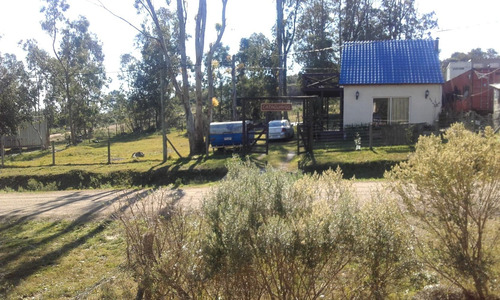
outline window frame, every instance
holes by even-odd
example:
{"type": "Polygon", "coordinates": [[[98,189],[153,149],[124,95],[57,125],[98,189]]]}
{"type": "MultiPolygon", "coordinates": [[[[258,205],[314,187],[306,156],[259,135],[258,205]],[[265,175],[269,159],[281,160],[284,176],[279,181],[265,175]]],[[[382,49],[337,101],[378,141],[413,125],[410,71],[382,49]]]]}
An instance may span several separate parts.
{"type": "Polygon", "coordinates": [[[372,123],[385,124],[408,124],[410,121],[410,101],[411,97],[402,97],[400,96],[396,97],[373,97],[372,123]],[[407,106],[406,115],[406,120],[394,120],[395,106],[394,102],[399,100],[406,100],[405,106],[407,106]],[[383,100],[387,101],[387,114],[385,119],[381,118],[380,121],[376,121],[374,117],[376,113],[376,102],[381,101],[385,101],[383,100]]]}

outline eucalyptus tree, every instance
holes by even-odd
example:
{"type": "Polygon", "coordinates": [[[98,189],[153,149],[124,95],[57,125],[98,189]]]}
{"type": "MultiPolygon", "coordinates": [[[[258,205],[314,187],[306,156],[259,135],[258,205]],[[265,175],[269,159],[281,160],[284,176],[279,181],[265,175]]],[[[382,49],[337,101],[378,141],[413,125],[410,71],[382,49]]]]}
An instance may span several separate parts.
{"type": "MultiPolygon", "coordinates": [[[[212,87],[213,95],[212,95],[213,109],[218,111],[218,121],[229,120],[232,118],[231,109],[232,86],[231,85],[233,56],[229,54],[230,50],[229,46],[225,46],[221,44],[221,45],[214,53],[210,63],[208,60],[208,56],[205,56],[205,60],[204,65],[208,72],[209,64],[211,65],[213,82],[212,87]],[[214,99],[215,96],[216,102],[214,99]]],[[[215,117],[216,112],[212,113],[215,117]]]]}
{"type": "Polygon", "coordinates": [[[415,39],[423,37],[430,34],[429,31],[437,26],[437,21],[434,12],[420,14],[415,6],[415,0],[382,0],[379,12],[380,29],[381,27],[383,29],[382,34],[387,39],[415,39]]]}
{"type": "Polygon", "coordinates": [[[346,0],[342,7],[340,27],[341,37],[342,41],[380,40],[391,39],[418,39],[430,34],[429,31],[437,26],[437,21],[434,12],[424,13],[420,13],[415,6],[415,0],[383,0],[379,1],[371,0],[346,0]]]}
{"type": "Polygon", "coordinates": [[[22,42],[23,49],[26,53],[26,69],[31,79],[33,92],[33,103],[35,112],[40,114],[43,113],[45,118],[48,122],[50,128],[53,124],[54,117],[53,110],[54,106],[46,102],[48,98],[42,96],[47,93],[47,91],[50,84],[50,72],[48,72],[48,66],[50,63],[50,55],[44,50],[39,47],[36,40],[29,40],[22,42]]]}
{"type": "Polygon", "coordinates": [[[177,109],[178,103],[175,97],[169,97],[171,93],[167,91],[163,93],[167,98],[165,105],[166,108],[162,114],[161,94],[161,80],[166,81],[165,85],[169,85],[164,68],[163,55],[157,42],[142,35],[137,35],[137,43],[141,48],[141,56],[136,58],[130,54],[122,55],[121,60],[122,64],[120,78],[125,85],[121,87],[123,92],[127,97],[127,105],[125,106],[128,112],[127,118],[133,129],[148,129],[153,123],[156,128],[160,128],[163,114],[169,125],[176,125],[183,114],[177,109]]]}
{"type": "Polygon", "coordinates": [[[286,81],[287,77],[288,55],[294,42],[299,12],[303,0],[276,0],[276,10],[277,14],[276,25],[276,39],[278,54],[279,75],[278,76],[279,88],[278,92],[279,96],[287,96],[287,86],[286,81]]]}
{"type": "MultiPolygon", "coordinates": [[[[190,155],[201,154],[205,152],[205,144],[203,140],[204,134],[204,119],[203,102],[201,90],[201,84],[203,75],[201,69],[203,54],[206,25],[206,13],[207,5],[206,0],[199,0],[198,7],[198,13],[196,17],[195,42],[196,59],[195,66],[196,71],[195,76],[196,98],[195,115],[193,114],[190,99],[190,93],[191,83],[189,79],[188,56],[186,43],[188,36],[186,27],[188,14],[186,9],[187,5],[187,0],[176,0],[176,11],[175,26],[169,27],[158,18],[157,9],[151,0],[136,0],[135,5],[138,9],[146,11],[152,20],[154,25],[154,34],[145,34],[150,38],[154,39],[160,44],[164,59],[165,69],[176,94],[183,104],[186,118],[187,130],[190,148],[190,155]],[[176,50],[174,52],[170,46],[172,44],[172,39],[175,39],[176,50]],[[178,81],[179,71],[180,68],[180,72],[181,82],[178,81]]],[[[227,0],[222,0],[222,26],[225,26],[225,11],[227,0]]],[[[224,31],[222,27],[219,28],[217,40],[221,38],[224,31]]],[[[166,6],[170,7],[170,1],[166,1],[166,6]]],[[[213,44],[214,50],[218,43],[217,41],[213,44]]]]}
{"type": "Polygon", "coordinates": [[[313,0],[304,2],[302,11],[298,19],[298,24],[296,34],[296,40],[294,48],[296,52],[294,57],[297,62],[302,65],[305,72],[312,73],[317,73],[338,71],[339,59],[338,54],[337,43],[338,36],[335,31],[337,25],[340,1],[338,0],[313,0]]]}
{"type": "Polygon", "coordinates": [[[99,111],[101,91],[106,79],[103,62],[104,58],[101,45],[96,36],[89,31],[89,21],[84,17],[80,16],[78,20],[72,21],[65,18],[64,13],[69,7],[65,0],[45,0],[46,4],[41,11],[45,16],[45,20],[41,23],[42,29],[48,33],[52,40],[52,50],[55,57],[55,63],[50,64],[50,71],[53,97],[57,99],[61,108],[61,112],[65,117],[70,130],[72,144],[76,143],[76,135],[82,132],[87,133],[92,131],[96,121],[96,116],[99,111]]]}
{"type": "Polygon", "coordinates": [[[237,88],[239,96],[246,97],[271,96],[276,96],[278,88],[278,77],[279,69],[275,54],[276,54],[276,45],[261,33],[254,33],[249,37],[240,39],[240,47],[236,57],[238,65],[236,66],[238,79],[237,88]]]}
{"type": "Polygon", "coordinates": [[[380,11],[374,4],[375,0],[345,0],[341,10],[339,27],[341,43],[348,41],[376,40],[381,39],[381,33],[382,29],[378,15],[380,11]]]}
{"type": "MultiPolygon", "coordinates": [[[[276,44],[272,42],[261,33],[254,33],[248,38],[242,38],[240,41],[240,47],[238,52],[235,56],[235,71],[237,79],[236,88],[239,97],[255,97],[278,96],[278,78],[280,71],[278,66],[278,62],[276,54],[276,44]]],[[[256,106],[251,107],[247,105],[247,112],[251,112],[252,118],[257,119],[261,118],[260,108],[256,106]]]]}
{"type": "Polygon", "coordinates": [[[343,43],[350,41],[397,39],[417,39],[430,35],[429,31],[437,26],[437,21],[433,12],[423,14],[418,11],[413,0],[312,0],[302,2],[298,15],[298,24],[296,33],[295,52],[295,59],[303,65],[306,72],[322,69],[337,71],[339,63],[340,50],[343,43]]]}
{"type": "Polygon", "coordinates": [[[0,52],[0,136],[12,134],[16,132],[18,127],[22,122],[30,119],[33,108],[32,99],[30,92],[31,82],[22,62],[18,61],[14,55],[10,54],[3,55],[0,52]]]}
{"type": "MultiPolygon", "coordinates": [[[[59,101],[61,93],[57,80],[57,76],[52,76],[58,68],[58,61],[49,55],[51,54],[39,47],[37,40],[28,40],[23,43],[23,48],[26,53],[27,68],[29,72],[36,90],[37,106],[43,107],[43,114],[48,123],[48,127],[66,127],[67,118],[63,117],[61,111],[64,108],[60,105],[61,101],[59,101]]],[[[39,113],[42,109],[38,109],[39,113]]]]}
{"type": "MultiPolygon", "coordinates": [[[[206,59],[208,62],[206,71],[208,84],[208,102],[207,100],[208,111],[206,131],[205,141],[206,143],[206,153],[208,156],[209,150],[209,140],[210,130],[209,125],[212,120],[212,116],[213,104],[212,100],[214,93],[213,91],[214,85],[213,66],[212,61],[214,57],[215,53],[221,46],[221,42],[226,26],[226,14],[227,0],[222,0],[222,10],[221,23],[216,24],[217,37],[215,42],[210,44],[206,59]]],[[[200,7],[203,7],[201,3],[207,0],[200,0],[200,7]]],[[[206,2],[204,5],[206,10],[206,2]]],[[[202,112],[199,113],[202,115],[202,112]]]]}

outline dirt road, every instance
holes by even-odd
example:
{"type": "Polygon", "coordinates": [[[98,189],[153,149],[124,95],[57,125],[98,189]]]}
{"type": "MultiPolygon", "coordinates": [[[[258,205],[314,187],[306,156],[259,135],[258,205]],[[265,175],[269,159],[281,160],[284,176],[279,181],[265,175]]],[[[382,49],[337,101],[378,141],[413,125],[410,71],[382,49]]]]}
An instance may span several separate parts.
{"type": "MultiPolygon", "coordinates": [[[[64,219],[88,221],[94,219],[101,219],[107,217],[113,213],[122,205],[128,201],[144,197],[151,193],[151,190],[78,190],[76,191],[63,191],[47,192],[25,193],[0,193],[0,221],[4,221],[24,219],[64,219]]],[[[211,188],[205,187],[198,187],[196,188],[182,188],[174,191],[179,199],[178,203],[187,207],[199,207],[205,194],[209,192],[211,188]]],[[[381,186],[381,182],[363,182],[354,182],[354,187],[360,199],[368,199],[373,191],[381,186]]]]}

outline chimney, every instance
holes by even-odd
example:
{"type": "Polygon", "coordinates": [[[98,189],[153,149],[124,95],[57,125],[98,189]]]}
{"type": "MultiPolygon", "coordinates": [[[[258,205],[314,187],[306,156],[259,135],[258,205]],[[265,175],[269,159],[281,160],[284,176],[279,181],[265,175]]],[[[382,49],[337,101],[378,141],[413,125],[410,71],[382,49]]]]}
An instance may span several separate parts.
{"type": "Polygon", "coordinates": [[[435,49],[436,53],[440,54],[439,53],[439,38],[440,37],[436,38],[435,43],[435,49]]]}

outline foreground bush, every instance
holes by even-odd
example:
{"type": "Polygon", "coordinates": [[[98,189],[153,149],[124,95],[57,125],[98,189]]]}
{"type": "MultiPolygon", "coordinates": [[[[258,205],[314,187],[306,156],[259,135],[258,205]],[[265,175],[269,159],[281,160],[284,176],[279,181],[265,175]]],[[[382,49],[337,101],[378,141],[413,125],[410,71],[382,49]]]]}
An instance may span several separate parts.
{"type": "Polygon", "coordinates": [[[227,178],[211,191],[199,211],[187,212],[175,205],[175,195],[157,195],[133,204],[131,213],[122,218],[128,242],[128,258],[139,285],[137,298],[200,299],[347,299],[399,297],[411,287],[411,274],[418,271],[408,233],[396,206],[382,201],[368,202],[359,207],[351,188],[351,183],[343,179],[340,170],[305,176],[285,173],[271,168],[261,169],[250,163],[234,159],[229,166],[227,178]]]}
{"type": "Polygon", "coordinates": [[[493,271],[500,261],[498,243],[500,230],[498,221],[500,214],[500,143],[490,127],[482,134],[477,134],[467,131],[463,125],[454,125],[445,133],[445,143],[438,136],[421,137],[416,147],[416,151],[407,162],[401,164],[393,170],[389,177],[395,181],[394,190],[402,199],[408,214],[412,217],[409,221],[415,226],[422,260],[431,268],[445,279],[463,290],[471,298],[488,299],[492,294],[500,292],[497,274],[493,271]]]}
{"type": "Polygon", "coordinates": [[[175,204],[179,199],[180,195],[170,190],[160,190],[143,199],[129,199],[128,203],[123,204],[128,208],[127,214],[120,214],[120,219],[123,225],[124,233],[127,239],[127,255],[129,266],[133,272],[138,285],[136,299],[191,299],[196,299],[203,289],[203,280],[200,276],[200,271],[204,269],[200,248],[202,219],[197,212],[185,210],[175,204]]]}
{"type": "Polygon", "coordinates": [[[209,233],[205,241],[204,250],[211,278],[222,288],[218,296],[225,298],[232,295],[238,298],[256,299],[263,295],[267,298],[288,299],[313,299],[329,293],[334,289],[336,277],[354,257],[355,239],[358,224],[356,208],[347,185],[342,181],[341,173],[329,171],[322,175],[306,176],[297,180],[295,176],[273,169],[268,169],[264,172],[249,163],[241,163],[230,168],[227,181],[223,182],[205,203],[202,209],[207,218],[209,233]],[[246,284],[255,282],[250,289],[246,284]]]}

